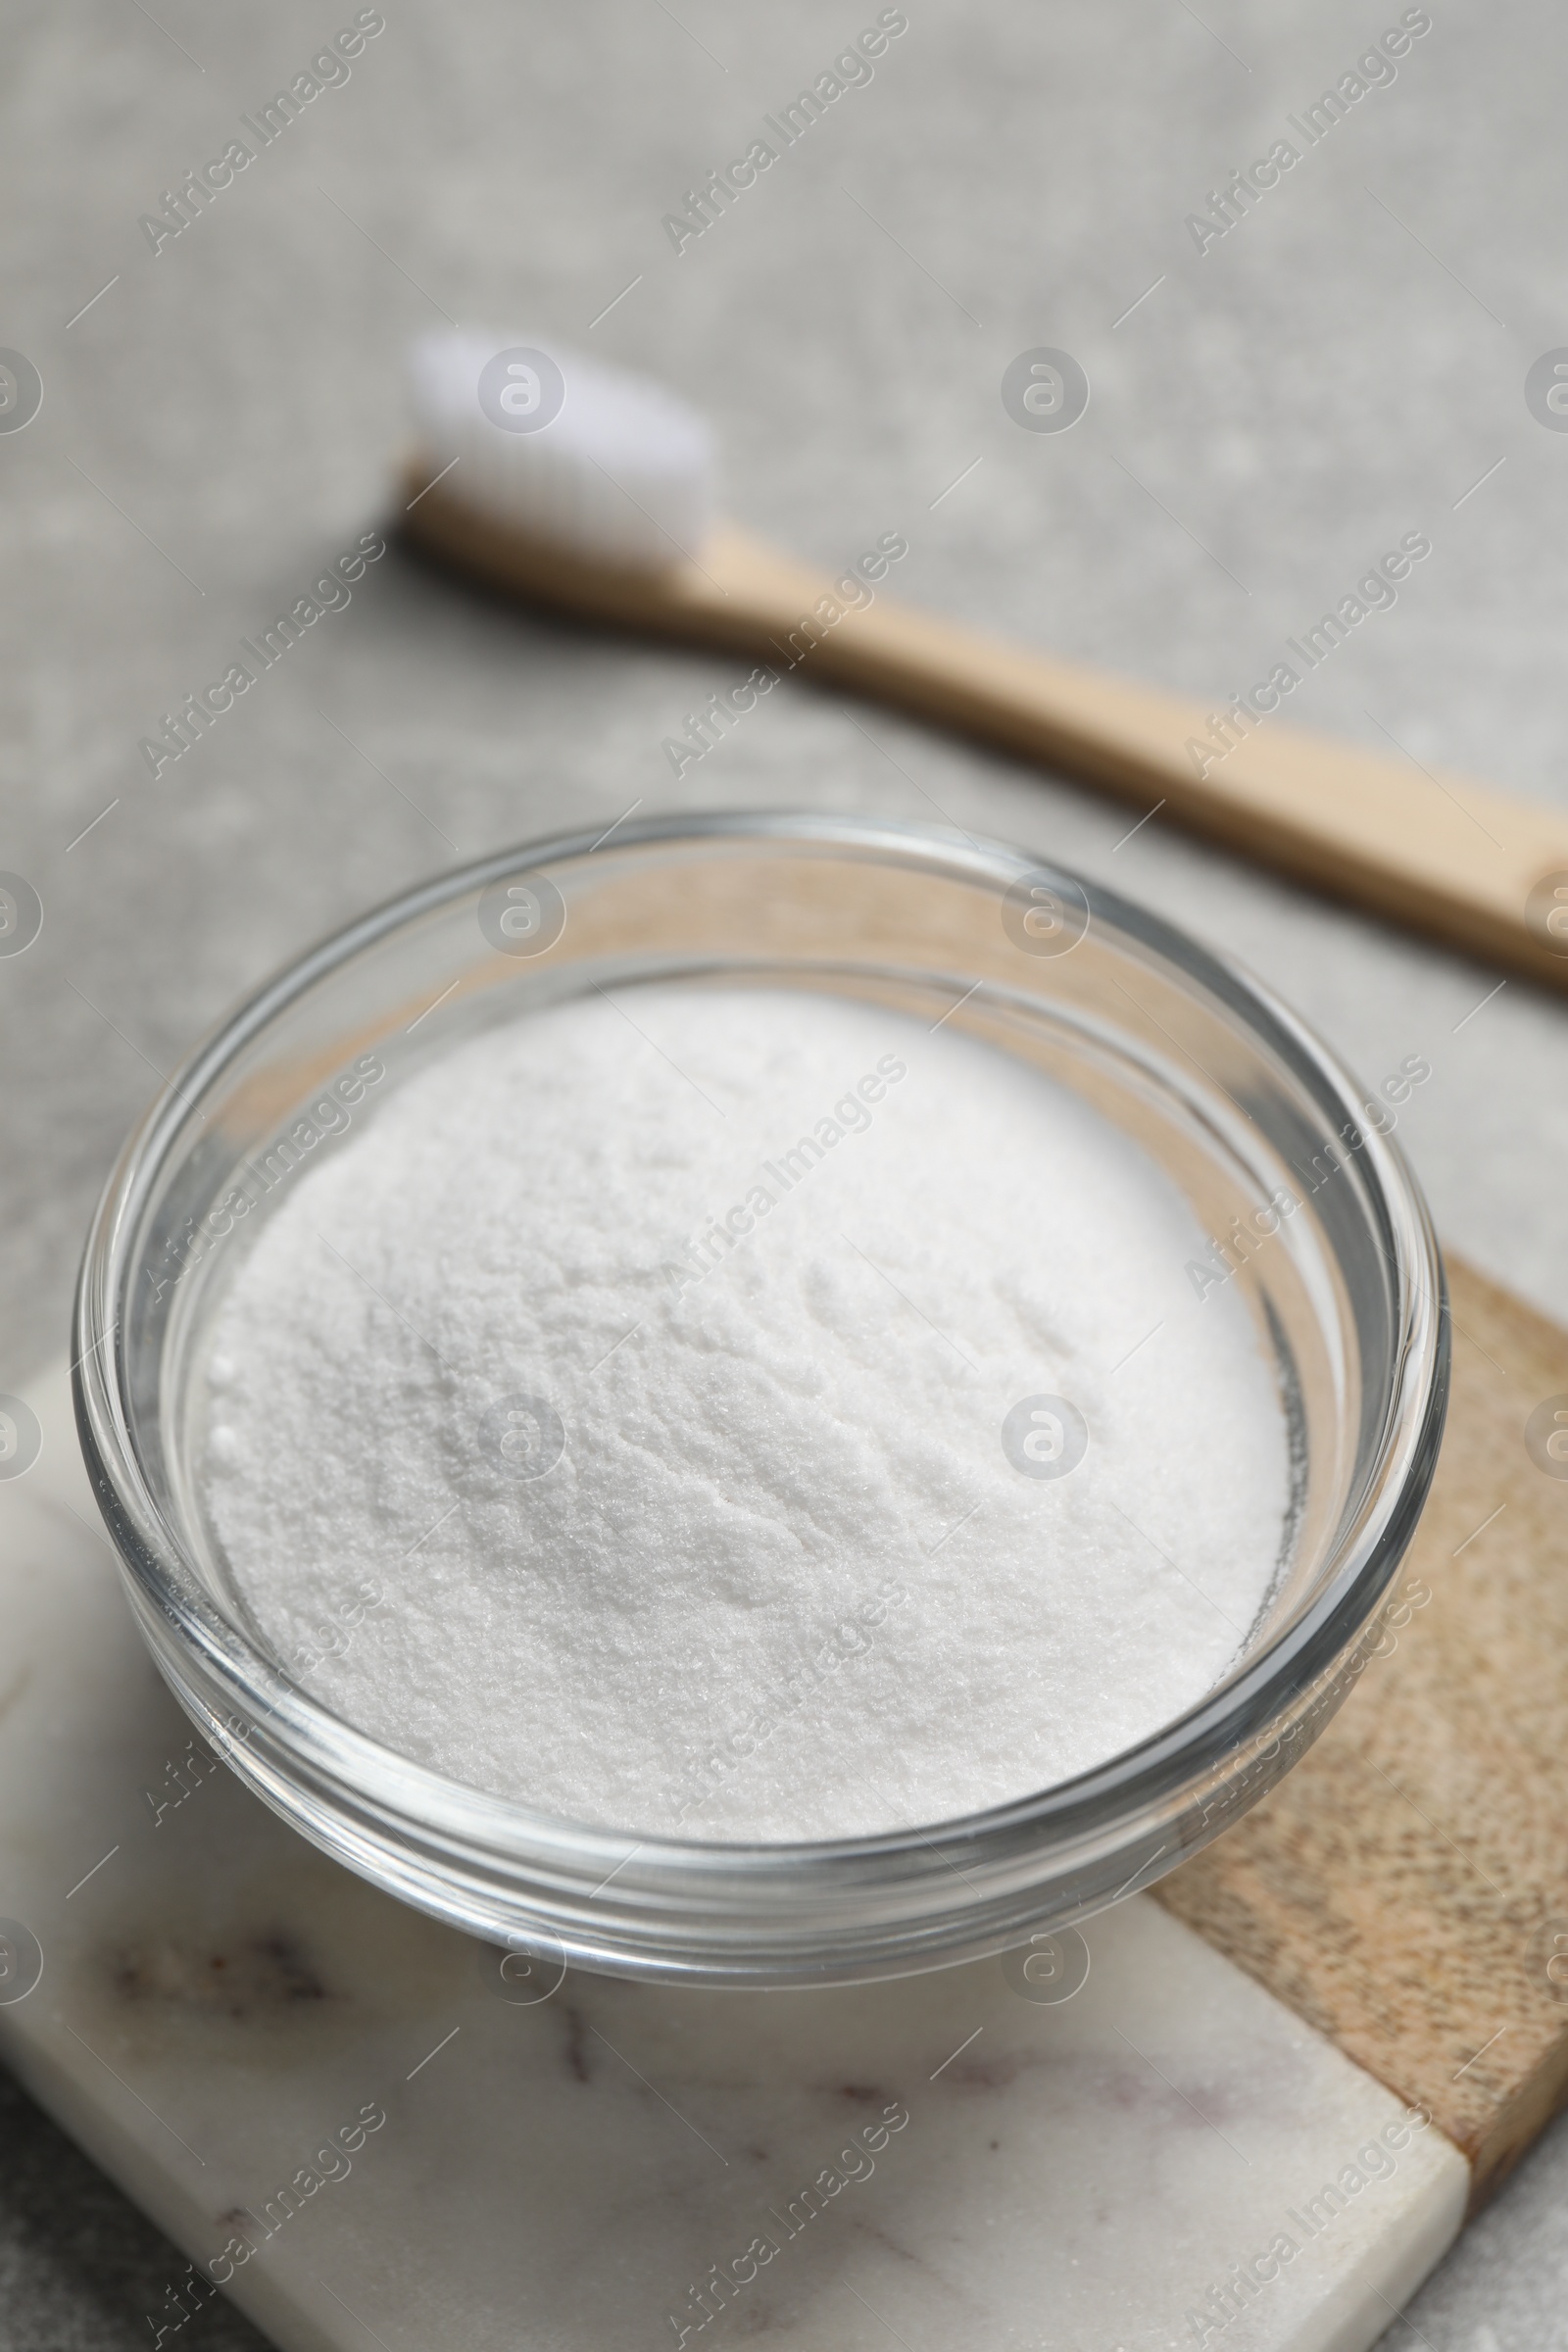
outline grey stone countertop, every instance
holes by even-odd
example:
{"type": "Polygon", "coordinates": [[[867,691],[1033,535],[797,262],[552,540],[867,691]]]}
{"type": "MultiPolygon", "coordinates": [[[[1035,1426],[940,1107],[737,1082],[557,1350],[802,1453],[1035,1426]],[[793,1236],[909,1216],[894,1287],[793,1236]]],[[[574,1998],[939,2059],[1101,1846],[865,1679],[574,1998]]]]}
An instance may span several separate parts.
{"type": "MultiPolygon", "coordinates": [[[[0,1389],[16,1389],[61,1347],[81,1232],[118,1143],[160,1077],[238,993],[327,929],[425,873],[532,833],[644,810],[796,804],[955,823],[1048,851],[1151,902],[1269,978],[1371,1080],[1415,1052],[1434,1065],[1399,1125],[1446,1239],[1546,1309],[1568,1317],[1568,1004],[1311,897],[1151,821],[1129,841],[1126,809],[872,710],[791,686],[677,781],[661,745],[734,664],[557,628],[464,593],[393,550],[196,748],[152,778],[137,743],[391,507],[405,343],[445,317],[545,333],[662,376],[713,416],[736,517],[834,569],[886,530],[908,537],[900,593],[1057,651],[1213,700],[1258,675],[1403,532],[1426,532],[1433,554],[1302,685],[1297,718],[1568,806],[1560,679],[1568,443],[1526,407],[1526,370],[1568,336],[1560,265],[1568,19],[1537,0],[1270,8],[1261,0],[1102,0],[1094,10],[906,0],[907,27],[731,211],[677,254],[662,218],[881,13],[872,1],[590,0],[574,9],[386,0],[383,29],[191,224],[154,249],[141,220],[358,13],[281,0],[265,11],[15,0],[0,103],[5,345],[39,370],[44,405],[24,431],[1,431],[0,867],[26,877],[45,907],[35,946],[0,963],[0,1389]],[[1186,219],[1393,26],[1431,17],[1403,56],[1226,235],[1199,250],[1186,219]],[[1090,409],[1070,433],[1020,431],[999,397],[1006,364],[1040,344],[1071,351],[1092,382],[1090,409]]],[[[149,2289],[171,2259],[154,2232],[14,2089],[0,2094],[0,2345],[39,2352],[144,2342],[149,2289]]],[[[1568,2342],[1568,2127],[1559,2125],[1393,2330],[1397,2352],[1532,2352],[1568,2342]]],[[[260,2340],[219,2304],[190,2332],[212,2349],[260,2340]]]]}

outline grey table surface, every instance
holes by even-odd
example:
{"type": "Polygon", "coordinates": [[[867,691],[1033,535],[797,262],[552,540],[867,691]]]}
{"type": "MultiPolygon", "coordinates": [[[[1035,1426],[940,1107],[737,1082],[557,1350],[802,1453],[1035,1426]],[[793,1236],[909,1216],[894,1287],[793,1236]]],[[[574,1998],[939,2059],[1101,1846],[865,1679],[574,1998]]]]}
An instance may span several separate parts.
{"type": "MultiPolygon", "coordinates": [[[[676,254],[661,220],[880,13],[870,1],[590,0],[578,9],[386,0],[384,30],[195,221],[155,253],[139,220],[354,17],[296,0],[243,13],[181,0],[12,0],[1,100],[1,339],[41,372],[43,409],[1,438],[0,866],[27,877],[46,909],[37,943],[0,965],[0,1388],[16,1390],[61,1347],[80,1235],[117,1144],[161,1075],[240,992],[327,928],[426,873],[534,832],[670,808],[798,805],[957,824],[1051,852],[1146,899],[1265,974],[1371,1080],[1419,1052],[1434,1068],[1400,1124],[1446,1238],[1547,1309],[1568,1317],[1568,1005],[1271,879],[1107,802],[848,701],[789,688],[678,781],[661,743],[735,664],[584,635],[470,597],[395,551],[183,760],[151,778],[137,742],[391,506],[389,466],[405,435],[400,353],[443,317],[572,342],[665,377],[713,416],[736,516],[835,569],[884,530],[909,538],[900,591],[970,620],[1211,700],[1254,678],[1402,532],[1426,531],[1433,555],[1301,687],[1296,717],[1568,806],[1558,645],[1567,599],[1568,441],[1526,408],[1526,369],[1568,335],[1559,252],[1568,154],[1559,135],[1568,20],[1539,0],[1433,0],[1430,29],[1232,231],[1200,253],[1185,219],[1402,17],[1397,2],[1103,0],[1094,10],[908,0],[906,32],[719,222],[676,254]],[[999,398],[1006,363],[1041,344],[1070,350],[1092,381],[1089,411],[1070,433],[1021,431],[999,398]]],[[[0,2092],[0,2345],[39,2352],[141,2343],[168,2249],[16,2089],[0,2092]]],[[[1568,2127],[1558,2126],[1393,2329],[1391,2345],[1486,2352],[1568,2345],[1568,2127]]],[[[210,2348],[260,2340],[218,2305],[190,2328],[210,2348]]]]}

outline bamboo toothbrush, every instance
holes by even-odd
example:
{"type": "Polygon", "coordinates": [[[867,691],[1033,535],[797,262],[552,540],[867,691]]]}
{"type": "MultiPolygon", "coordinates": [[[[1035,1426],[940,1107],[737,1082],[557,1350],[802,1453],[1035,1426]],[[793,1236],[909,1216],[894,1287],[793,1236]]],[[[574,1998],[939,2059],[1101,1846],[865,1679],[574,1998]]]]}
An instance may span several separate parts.
{"type": "Polygon", "coordinates": [[[1301,733],[1245,704],[1216,712],[1013,646],[898,603],[886,590],[886,551],[835,581],[712,519],[713,440],[702,417],[661,386],[560,351],[458,331],[417,345],[410,368],[420,448],[409,470],[406,533],[420,549],[490,586],[591,620],[733,651],[767,667],[841,686],[1072,774],[1402,924],[1558,987],[1568,985],[1568,819],[1545,808],[1356,746],[1301,733]]]}

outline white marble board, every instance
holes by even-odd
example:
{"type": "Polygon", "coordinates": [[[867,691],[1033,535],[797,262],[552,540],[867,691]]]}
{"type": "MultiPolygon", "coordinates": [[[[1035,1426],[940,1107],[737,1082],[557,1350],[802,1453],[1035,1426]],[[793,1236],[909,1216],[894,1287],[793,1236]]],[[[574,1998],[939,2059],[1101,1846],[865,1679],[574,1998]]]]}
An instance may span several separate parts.
{"type": "Polygon", "coordinates": [[[1016,1994],[995,1961],[888,1984],[786,1993],[670,1991],[573,1973],[547,2001],[514,2004],[486,1949],[400,1905],[314,1852],[194,1740],[135,1635],[80,1464],[63,1366],[30,1394],[44,1446],[28,1475],[0,1484],[0,1914],[13,1924],[11,1990],[25,1981],[33,1937],[43,1971],[25,1997],[0,2001],[0,2048],[34,2093],[184,2250],[147,2339],[172,2344],[220,2281],[285,2352],[650,2352],[769,2333],[784,2352],[933,2352],[959,2342],[1011,2352],[1164,2352],[1200,2342],[1234,2352],[1365,2352],[1457,2233],[1469,2180],[1458,2151],[1246,1976],[1142,1894],[1089,1925],[1090,1979],[1069,2002],[1046,2006],[1016,1994]]]}

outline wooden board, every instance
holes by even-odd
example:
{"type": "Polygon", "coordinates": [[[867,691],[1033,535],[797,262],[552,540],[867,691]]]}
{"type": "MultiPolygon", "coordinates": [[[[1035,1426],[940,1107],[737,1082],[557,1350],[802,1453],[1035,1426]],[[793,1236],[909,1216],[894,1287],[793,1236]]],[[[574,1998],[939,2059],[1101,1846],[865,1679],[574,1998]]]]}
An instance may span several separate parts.
{"type": "Polygon", "coordinates": [[[1568,2094],[1568,1480],[1546,1474],[1526,1446],[1526,1422],[1544,1401],[1568,1395],[1568,1334],[1450,1256],[1454,1389],[1432,1496],[1404,1570],[1387,1647],[1305,1760],[1231,1832],[1153,1889],[1163,1902],[1394,2090],[1425,2105],[1473,2165],[1473,2203],[1486,2199],[1568,2094]]]}

